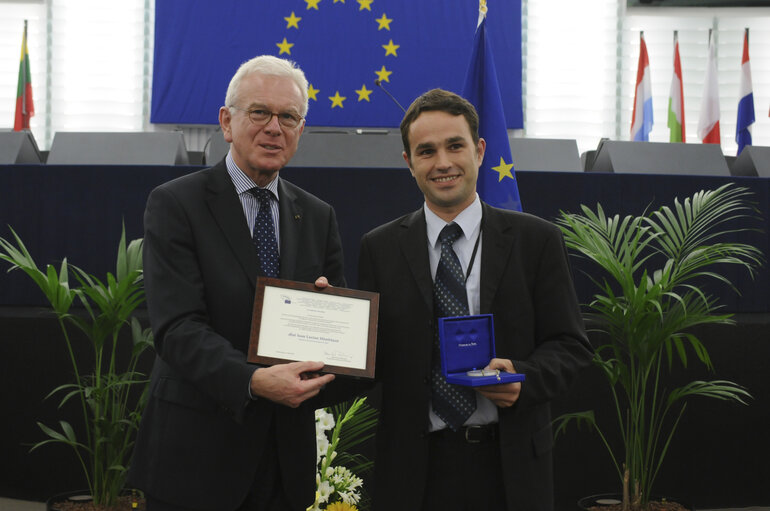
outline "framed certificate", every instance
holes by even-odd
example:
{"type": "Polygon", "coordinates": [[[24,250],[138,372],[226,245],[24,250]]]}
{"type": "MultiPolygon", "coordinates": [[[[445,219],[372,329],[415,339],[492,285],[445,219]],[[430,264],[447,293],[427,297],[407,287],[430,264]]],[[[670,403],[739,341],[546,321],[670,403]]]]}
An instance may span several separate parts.
{"type": "Polygon", "coordinates": [[[247,361],[267,365],[299,361],[321,361],[325,363],[324,372],[368,378],[374,378],[379,294],[344,288],[329,287],[320,289],[313,284],[270,278],[260,277],[257,282],[247,361]]]}

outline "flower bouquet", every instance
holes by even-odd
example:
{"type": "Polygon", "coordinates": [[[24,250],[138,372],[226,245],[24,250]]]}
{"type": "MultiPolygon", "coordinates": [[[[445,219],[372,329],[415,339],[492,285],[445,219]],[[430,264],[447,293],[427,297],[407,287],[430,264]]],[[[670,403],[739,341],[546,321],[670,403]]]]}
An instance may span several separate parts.
{"type": "Polygon", "coordinates": [[[316,501],[307,511],[358,511],[358,506],[364,503],[363,481],[358,475],[373,468],[373,462],[368,460],[362,455],[349,451],[354,447],[372,438],[377,419],[377,411],[365,403],[366,397],[355,399],[352,404],[344,403],[331,409],[316,409],[317,461],[317,482],[316,501]]]}

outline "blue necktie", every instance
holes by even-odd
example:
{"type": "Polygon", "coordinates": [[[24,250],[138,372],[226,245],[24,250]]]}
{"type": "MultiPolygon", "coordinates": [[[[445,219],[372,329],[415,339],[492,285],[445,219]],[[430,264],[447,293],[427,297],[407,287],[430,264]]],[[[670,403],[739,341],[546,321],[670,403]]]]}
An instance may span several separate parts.
{"type": "MultiPolygon", "coordinates": [[[[441,254],[434,283],[434,304],[436,319],[443,317],[469,315],[469,310],[465,285],[465,276],[458,258],[452,247],[453,243],[461,236],[462,230],[459,225],[453,223],[444,227],[439,236],[441,244],[441,254]]],[[[467,387],[448,384],[441,371],[440,352],[438,333],[438,320],[435,324],[433,362],[431,378],[433,411],[440,418],[454,431],[458,430],[476,409],[476,400],[475,391],[467,387]]]]}
{"type": "Polygon", "coordinates": [[[257,254],[261,267],[261,275],[269,277],[278,277],[280,266],[279,255],[271,209],[271,193],[269,190],[256,187],[249,190],[256,198],[259,203],[259,207],[254,226],[253,235],[253,241],[257,250],[257,254]]]}

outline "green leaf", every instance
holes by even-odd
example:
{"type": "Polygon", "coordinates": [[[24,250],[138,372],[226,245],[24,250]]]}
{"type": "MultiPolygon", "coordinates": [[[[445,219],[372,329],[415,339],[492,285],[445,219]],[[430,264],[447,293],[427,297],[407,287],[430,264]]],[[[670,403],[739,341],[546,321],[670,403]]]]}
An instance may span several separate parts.
{"type": "MultiPolygon", "coordinates": [[[[621,481],[623,477],[622,462],[630,469],[632,486],[639,485],[641,503],[645,504],[689,397],[705,397],[745,404],[750,398],[748,391],[737,384],[723,380],[691,382],[679,388],[669,389],[667,373],[686,373],[695,359],[710,370],[715,370],[706,348],[696,335],[694,328],[715,324],[730,325],[732,321],[729,314],[721,313],[718,298],[703,291],[703,282],[713,282],[738,291],[722,271],[730,266],[745,270],[751,278],[765,259],[761,249],[747,244],[726,240],[728,236],[751,230],[750,224],[757,221],[757,209],[749,200],[750,192],[729,182],[715,190],[699,191],[691,196],[637,216],[610,215],[598,204],[594,210],[582,204],[580,214],[561,212],[556,223],[561,230],[569,253],[587,261],[593,266],[586,273],[595,287],[592,299],[584,306],[586,323],[602,336],[602,344],[595,348],[594,362],[606,377],[615,408],[615,426],[622,441],[620,445],[609,445],[591,411],[566,414],[557,419],[556,437],[562,434],[569,423],[587,425],[599,435],[608,451],[621,481]]],[[[677,374],[676,381],[687,375],[677,374]]]]}

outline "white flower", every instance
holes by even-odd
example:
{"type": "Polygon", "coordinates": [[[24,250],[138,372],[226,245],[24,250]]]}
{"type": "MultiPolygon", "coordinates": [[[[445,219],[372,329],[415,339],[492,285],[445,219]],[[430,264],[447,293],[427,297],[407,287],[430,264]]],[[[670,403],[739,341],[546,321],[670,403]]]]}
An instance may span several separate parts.
{"type": "Polygon", "coordinates": [[[342,501],[347,504],[353,504],[356,503],[351,501],[350,496],[347,492],[339,492],[339,495],[342,501]]]}
{"type": "Polygon", "coordinates": [[[327,502],[329,498],[332,494],[334,492],[334,488],[330,485],[328,481],[322,481],[318,486],[318,497],[317,501],[319,504],[327,502]]]}
{"type": "Polygon", "coordinates": [[[316,426],[317,430],[325,431],[333,429],[335,425],[335,420],[333,415],[329,413],[324,409],[316,409],[315,412],[316,422],[316,426]]]}
{"type": "Polygon", "coordinates": [[[320,462],[321,458],[325,456],[329,447],[329,443],[328,439],[325,434],[321,433],[322,434],[317,435],[316,439],[317,445],[317,463],[320,462]]]}

